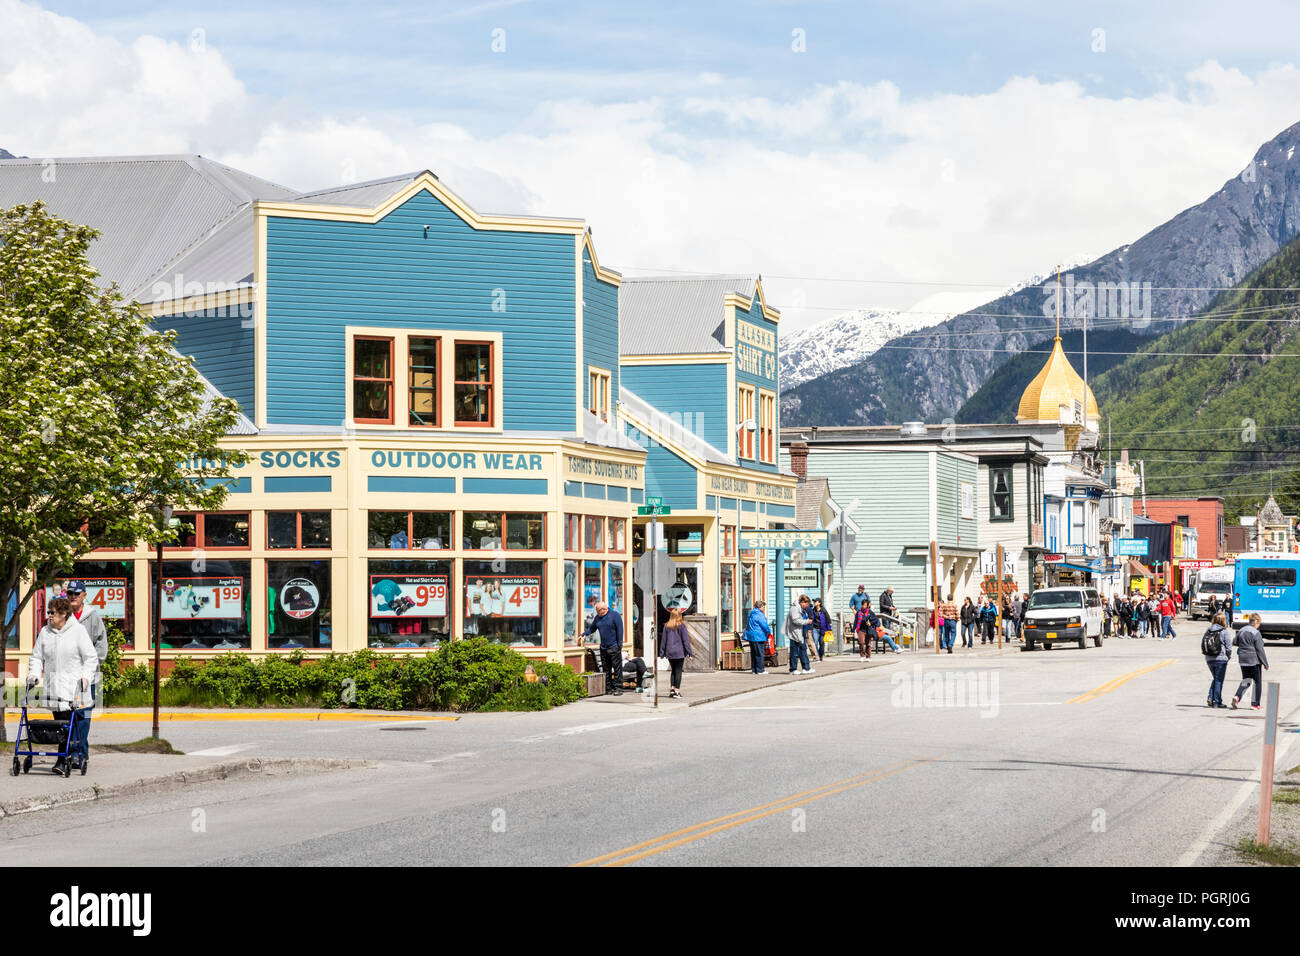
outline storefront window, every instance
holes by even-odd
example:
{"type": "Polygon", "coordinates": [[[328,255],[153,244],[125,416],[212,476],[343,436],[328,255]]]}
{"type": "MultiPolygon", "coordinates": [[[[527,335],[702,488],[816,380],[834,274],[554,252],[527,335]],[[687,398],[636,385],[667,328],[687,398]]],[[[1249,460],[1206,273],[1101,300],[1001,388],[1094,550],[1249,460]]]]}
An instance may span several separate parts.
{"type": "Polygon", "coordinates": [[[580,632],[580,615],[579,610],[580,604],[578,576],[579,572],[579,561],[565,561],[564,566],[563,593],[564,605],[564,631],[566,644],[577,644],[580,632]]]}
{"type": "MultiPolygon", "coordinates": [[[[584,630],[589,625],[595,614],[595,609],[602,597],[602,563],[598,561],[585,561],[583,568],[583,624],[584,630]]],[[[596,639],[596,635],[591,635],[588,640],[596,639]]]]}
{"type": "Polygon", "coordinates": [[[388,424],[393,424],[393,365],[392,360],[393,340],[357,337],[354,341],[353,398],[353,417],[356,422],[388,424]]]}
{"type": "Polygon", "coordinates": [[[394,560],[369,560],[368,565],[369,612],[368,619],[368,646],[375,648],[432,648],[451,638],[452,563],[448,561],[394,560]]]}
{"type": "Polygon", "coordinates": [[[173,525],[177,532],[177,539],[175,547],[184,548],[197,548],[199,515],[192,513],[175,513],[172,519],[173,525]]]}
{"type": "Polygon", "coordinates": [[[723,565],[720,570],[719,621],[720,631],[724,634],[735,630],[733,607],[734,575],[735,569],[733,565],[723,565]]]}
{"type": "Polygon", "coordinates": [[[464,549],[487,550],[498,549],[502,547],[501,531],[502,515],[498,513],[476,513],[466,512],[463,517],[464,523],[464,549]]]}
{"type": "Polygon", "coordinates": [[[703,525],[694,525],[692,526],[670,526],[665,529],[668,554],[687,556],[703,554],[703,525]]]}
{"type": "Polygon", "coordinates": [[[270,560],[266,562],[268,588],[267,593],[267,647],[273,649],[328,648],[332,646],[331,606],[330,601],[331,564],[328,559],[310,561],[270,560]]]}
{"type": "Polygon", "coordinates": [[[331,545],[331,513],[327,511],[268,511],[266,515],[267,521],[267,549],[328,549],[331,545]]]}
{"type": "Polygon", "coordinates": [[[506,561],[501,571],[502,562],[466,560],[463,565],[465,592],[464,637],[482,636],[496,642],[537,647],[545,646],[545,634],[543,625],[545,610],[545,561],[506,561]]]}
{"type": "Polygon", "coordinates": [[[573,515],[564,515],[565,527],[565,550],[572,552],[580,552],[582,548],[581,535],[582,531],[581,516],[573,515]]]}
{"type": "Polygon", "coordinates": [[[621,562],[610,562],[606,565],[607,571],[607,589],[606,598],[612,611],[617,611],[622,618],[624,614],[624,586],[625,564],[621,562]]]}
{"type": "Polygon", "coordinates": [[[586,551],[604,551],[604,518],[587,516],[584,520],[585,530],[584,542],[586,551]]]}
{"type": "Polygon", "coordinates": [[[622,552],[626,550],[626,519],[611,518],[609,521],[609,550],[613,551],[622,552]]]}
{"type": "Polygon", "coordinates": [[[754,566],[750,564],[744,564],[740,566],[741,582],[741,607],[744,620],[748,621],[749,614],[753,607],[755,598],[754,589],[754,566]]]}
{"type": "MultiPolygon", "coordinates": [[[[208,560],[202,564],[203,571],[195,571],[190,561],[163,561],[161,590],[157,595],[163,649],[248,649],[250,645],[250,561],[208,560]]],[[[150,562],[150,575],[156,575],[156,562],[150,562]]]]}
{"type": "Polygon", "coordinates": [[[439,425],[439,379],[438,375],[440,339],[411,337],[409,341],[408,352],[408,400],[409,426],[414,427],[435,427],[439,425]]]}
{"type": "Polygon", "coordinates": [[[368,539],[370,549],[395,549],[440,550],[448,547],[451,540],[451,512],[399,512],[369,511],[368,516],[368,539]]]}
{"type": "MultiPolygon", "coordinates": [[[[103,620],[115,622],[128,638],[128,647],[133,643],[130,639],[134,632],[134,561],[80,561],[74,563],[72,573],[57,579],[33,600],[37,634],[44,623],[46,606],[52,597],[65,595],[66,582],[79,579],[85,586],[85,608],[98,610],[103,620]]],[[[18,646],[16,630],[9,643],[10,648],[18,646]]],[[[7,625],[13,611],[5,617],[7,625]]]]}
{"type": "Polygon", "coordinates": [[[721,552],[723,557],[728,558],[735,558],[735,526],[723,525],[721,537],[721,552]]]}
{"type": "Polygon", "coordinates": [[[544,519],[541,513],[515,513],[506,515],[506,548],[513,550],[541,550],[545,548],[544,535],[544,519]]]}
{"type": "Polygon", "coordinates": [[[250,544],[249,528],[250,524],[248,511],[240,513],[208,513],[203,515],[202,533],[203,547],[212,549],[233,548],[247,548],[250,544]]]}

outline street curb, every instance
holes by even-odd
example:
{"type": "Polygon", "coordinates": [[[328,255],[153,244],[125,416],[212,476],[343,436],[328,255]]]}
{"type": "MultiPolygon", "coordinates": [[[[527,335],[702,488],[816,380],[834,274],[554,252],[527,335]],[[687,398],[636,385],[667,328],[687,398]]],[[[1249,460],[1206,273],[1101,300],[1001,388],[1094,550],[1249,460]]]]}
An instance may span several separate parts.
{"type": "Polygon", "coordinates": [[[274,759],[247,758],[143,778],[130,782],[102,787],[94,784],[53,794],[45,794],[0,802],[0,818],[153,790],[166,785],[197,783],[245,775],[303,773],[374,767],[375,762],[340,758],[278,758],[274,759]]]}

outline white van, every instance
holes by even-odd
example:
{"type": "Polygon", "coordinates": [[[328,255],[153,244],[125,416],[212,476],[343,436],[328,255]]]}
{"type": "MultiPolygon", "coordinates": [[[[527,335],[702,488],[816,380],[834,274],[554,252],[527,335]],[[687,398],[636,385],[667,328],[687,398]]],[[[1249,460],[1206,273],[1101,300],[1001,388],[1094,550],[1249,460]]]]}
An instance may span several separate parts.
{"type": "Polygon", "coordinates": [[[1231,595],[1233,589],[1235,569],[1231,566],[1223,566],[1203,569],[1197,572],[1191,592],[1188,610],[1190,619],[1209,618],[1209,603],[1212,596],[1221,603],[1231,595]]]}
{"type": "Polygon", "coordinates": [[[1082,649],[1090,637],[1097,647],[1101,647],[1103,639],[1103,610],[1101,597],[1095,588],[1086,586],[1071,586],[1041,589],[1031,594],[1025,614],[1024,634],[1025,650],[1033,650],[1038,643],[1049,649],[1054,643],[1073,641],[1082,649]]]}

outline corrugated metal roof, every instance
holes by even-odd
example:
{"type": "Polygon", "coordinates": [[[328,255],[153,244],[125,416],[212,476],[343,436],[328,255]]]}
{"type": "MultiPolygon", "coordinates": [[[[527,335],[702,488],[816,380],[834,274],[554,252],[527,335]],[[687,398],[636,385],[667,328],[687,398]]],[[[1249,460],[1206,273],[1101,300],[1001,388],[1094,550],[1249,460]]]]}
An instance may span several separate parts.
{"type": "MultiPolygon", "coordinates": [[[[216,399],[228,397],[222,393],[200,372],[198,374],[204,390],[204,395],[202,409],[206,413],[216,399]]],[[[258,434],[258,430],[252,421],[240,412],[233,427],[227,431],[227,435],[253,435],[258,434]]]]}
{"type": "Polygon", "coordinates": [[[599,418],[587,410],[583,410],[582,427],[582,441],[586,444],[629,450],[644,451],[644,447],[626,436],[622,429],[599,418]]]}
{"type": "MultiPolygon", "coordinates": [[[[626,407],[629,413],[652,428],[659,424],[663,426],[661,437],[685,448],[694,455],[707,461],[724,464],[736,464],[733,460],[716,448],[668,416],[620,384],[619,395],[619,404],[626,407]]],[[[650,435],[652,439],[658,436],[650,435]]]]}
{"type": "Polygon", "coordinates": [[[131,296],[143,303],[177,298],[185,294],[183,288],[175,289],[179,277],[182,285],[198,282],[206,289],[213,283],[242,286],[252,284],[254,272],[254,228],[252,206],[250,202],[240,207],[227,219],[163,266],[158,272],[148,278],[131,296]]]}
{"type": "Polygon", "coordinates": [[[756,288],[757,274],[741,275],[703,275],[672,277],[623,278],[619,291],[620,333],[620,353],[627,355],[638,355],[725,352],[723,299],[729,292],[752,298],[756,288]]]}
{"type": "Polygon", "coordinates": [[[373,208],[398,192],[413,180],[424,174],[423,170],[356,184],[351,184],[294,195],[291,201],[310,204],[351,206],[366,208],[373,208]]]}
{"type": "Polygon", "coordinates": [[[0,160],[0,208],[43,199],[56,216],[98,229],[103,235],[89,249],[90,263],[100,272],[102,285],[115,282],[130,296],[181,253],[207,238],[242,206],[256,199],[288,199],[294,191],[195,155],[156,156],[0,160]]]}

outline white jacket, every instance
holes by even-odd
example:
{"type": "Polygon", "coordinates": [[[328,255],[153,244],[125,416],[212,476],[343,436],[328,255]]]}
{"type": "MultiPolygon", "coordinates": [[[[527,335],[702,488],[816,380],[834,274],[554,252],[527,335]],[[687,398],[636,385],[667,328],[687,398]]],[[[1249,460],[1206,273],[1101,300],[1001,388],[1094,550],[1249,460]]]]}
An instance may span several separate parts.
{"type": "Polygon", "coordinates": [[[82,707],[91,705],[89,685],[95,681],[99,665],[98,656],[86,630],[71,614],[63,629],[57,630],[47,623],[38,635],[28,662],[28,676],[43,677],[44,699],[49,700],[56,698],[62,701],[80,701],[82,707]],[[87,690],[80,691],[78,685],[83,678],[87,681],[87,690]]]}

